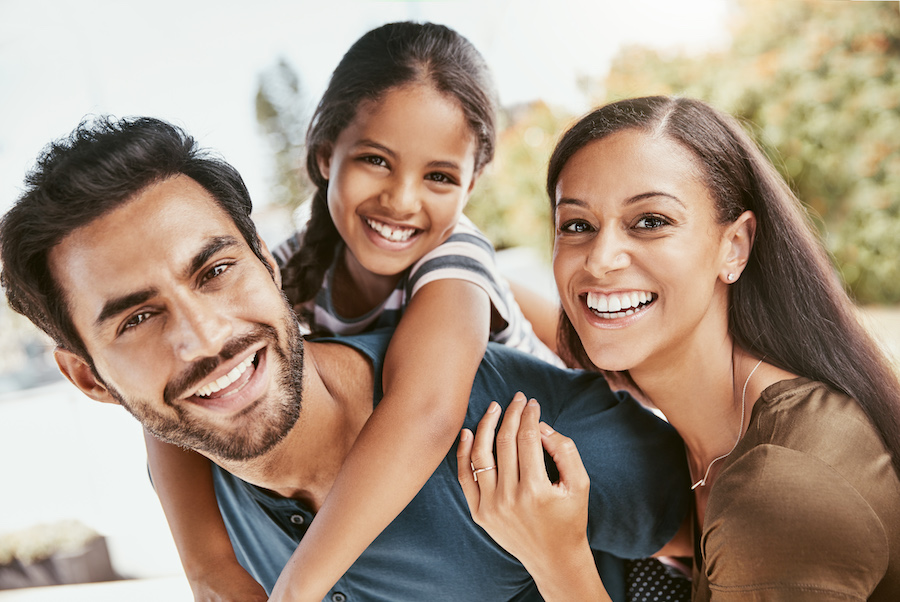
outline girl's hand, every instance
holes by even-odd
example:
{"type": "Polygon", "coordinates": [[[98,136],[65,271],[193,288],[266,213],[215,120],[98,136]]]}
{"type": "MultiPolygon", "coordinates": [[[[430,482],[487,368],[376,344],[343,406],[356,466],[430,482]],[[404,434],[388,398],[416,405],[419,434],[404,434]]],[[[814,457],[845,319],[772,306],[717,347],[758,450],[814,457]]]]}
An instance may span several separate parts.
{"type": "Polygon", "coordinates": [[[263,587],[256,582],[248,572],[239,565],[233,566],[223,566],[218,569],[204,574],[202,579],[192,579],[190,583],[195,602],[265,602],[269,599],[263,587]]]}
{"type": "Polygon", "coordinates": [[[589,479],[573,441],[555,431],[548,425],[539,421],[540,409],[535,399],[527,402],[521,391],[514,398],[507,409],[496,438],[496,469],[481,470],[495,465],[493,450],[495,429],[500,417],[500,406],[494,401],[480,422],[474,437],[467,428],[462,431],[458,448],[458,477],[474,521],[491,535],[497,543],[520,560],[540,585],[539,575],[563,557],[571,559],[576,555],[583,560],[585,551],[590,552],[586,536],[589,479]],[[557,466],[560,476],[558,483],[551,483],[544,462],[543,448],[547,450],[557,466]]]}

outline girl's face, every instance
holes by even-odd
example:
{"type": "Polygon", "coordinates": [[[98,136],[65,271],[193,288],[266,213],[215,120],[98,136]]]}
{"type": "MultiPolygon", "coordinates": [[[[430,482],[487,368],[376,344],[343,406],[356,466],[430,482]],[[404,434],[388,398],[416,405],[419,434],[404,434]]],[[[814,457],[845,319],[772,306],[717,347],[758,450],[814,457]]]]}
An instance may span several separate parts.
{"type": "Polygon", "coordinates": [[[725,282],[731,246],[727,236],[728,227],[717,224],[713,199],[700,177],[700,166],[688,150],[668,138],[651,135],[635,129],[622,131],[590,143],[574,154],[563,168],[556,187],[554,272],[562,304],[591,360],[602,370],[634,370],[646,365],[652,369],[663,368],[686,353],[723,341],[727,320],[727,294],[725,282]]]}
{"type": "Polygon", "coordinates": [[[367,270],[378,275],[393,276],[402,272],[449,237],[457,223],[475,182],[474,170],[476,143],[458,101],[425,85],[410,85],[388,90],[379,101],[361,104],[353,121],[342,132],[329,152],[318,157],[319,169],[329,181],[327,197],[331,217],[353,258],[367,270]]]}

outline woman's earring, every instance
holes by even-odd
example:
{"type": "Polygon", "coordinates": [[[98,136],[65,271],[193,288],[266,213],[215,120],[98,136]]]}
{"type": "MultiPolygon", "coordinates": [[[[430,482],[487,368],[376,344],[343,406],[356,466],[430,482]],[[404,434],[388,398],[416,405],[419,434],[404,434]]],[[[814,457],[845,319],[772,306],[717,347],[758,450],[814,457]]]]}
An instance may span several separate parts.
{"type": "Polygon", "coordinates": [[[735,274],[733,273],[728,273],[726,278],[728,282],[733,282],[735,278],[735,274]]]}

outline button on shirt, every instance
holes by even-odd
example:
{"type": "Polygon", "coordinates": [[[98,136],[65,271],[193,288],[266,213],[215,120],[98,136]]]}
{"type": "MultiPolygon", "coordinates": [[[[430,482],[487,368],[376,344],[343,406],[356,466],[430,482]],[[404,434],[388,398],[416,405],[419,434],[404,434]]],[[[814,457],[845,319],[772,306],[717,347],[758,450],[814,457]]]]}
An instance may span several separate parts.
{"type": "MultiPolygon", "coordinates": [[[[604,581],[614,600],[624,599],[624,570],[620,558],[636,558],[652,555],[673,537],[687,512],[689,487],[683,444],[673,429],[626,395],[613,393],[600,375],[557,368],[518,351],[491,342],[476,377],[464,426],[474,430],[492,399],[506,405],[519,390],[541,402],[542,419],[562,433],[575,439],[591,478],[588,536],[604,581]]],[[[386,528],[334,586],[328,599],[379,601],[542,600],[526,569],[473,522],[458,482],[454,445],[427,483],[400,515],[386,528]]],[[[276,496],[213,466],[217,495],[239,562],[270,592],[281,570],[300,541],[313,516],[300,502],[276,496]],[[297,525],[294,516],[303,517],[305,525],[297,525]]],[[[378,332],[338,339],[318,339],[356,348],[372,360],[376,377],[373,404],[381,399],[380,373],[390,333],[378,332]]]]}

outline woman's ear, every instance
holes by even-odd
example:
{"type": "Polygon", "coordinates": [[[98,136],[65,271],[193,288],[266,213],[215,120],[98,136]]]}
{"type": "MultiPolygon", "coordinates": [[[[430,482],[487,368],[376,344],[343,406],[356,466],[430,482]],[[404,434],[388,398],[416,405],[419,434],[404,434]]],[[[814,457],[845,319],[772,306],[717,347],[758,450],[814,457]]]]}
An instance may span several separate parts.
{"type": "Polygon", "coordinates": [[[65,377],[90,398],[101,402],[118,404],[107,388],[95,375],[92,369],[84,359],[69,351],[58,348],[54,351],[54,357],[60,370],[65,377]]]}
{"type": "Polygon", "coordinates": [[[724,264],[721,271],[720,277],[725,283],[730,284],[738,280],[748,261],[755,237],[756,223],[755,214],[748,210],[743,213],[732,223],[726,228],[723,239],[724,251],[724,264]]]}

